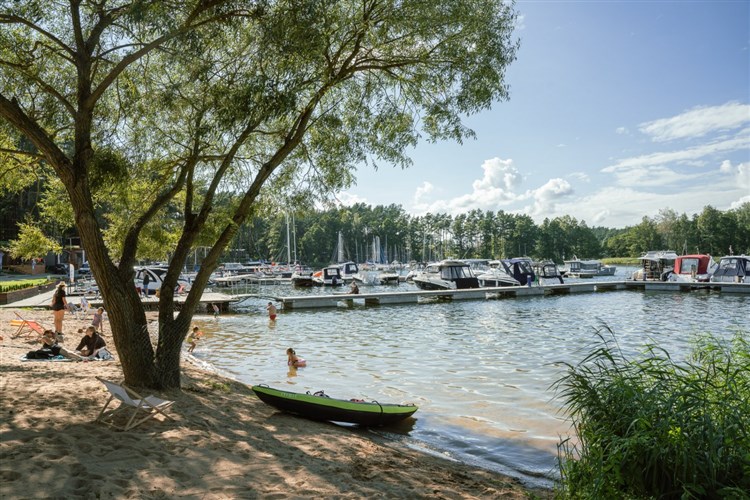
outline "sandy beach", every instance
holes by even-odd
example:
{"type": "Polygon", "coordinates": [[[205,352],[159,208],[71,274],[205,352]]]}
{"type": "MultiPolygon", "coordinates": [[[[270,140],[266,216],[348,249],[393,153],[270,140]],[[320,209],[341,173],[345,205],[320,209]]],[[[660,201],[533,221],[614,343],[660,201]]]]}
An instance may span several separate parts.
{"type": "MultiPolygon", "coordinates": [[[[174,421],[156,417],[125,433],[94,420],[110,395],[95,376],[119,382],[124,379],[118,360],[74,362],[20,361],[25,352],[39,348],[36,334],[11,339],[17,328],[11,325],[15,309],[0,309],[0,350],[1,390],[0,498],[192,498],[211,499],[252,498],[552,498],[550,490],[528,490],[516,481],[500,474],[427,454],[362,430],[315,422],[281,413],[259,401],[247,385],[199,369],[183,358],[183,390],[154,394],[176,402],[169,412],[174,421]]],[[[76,331],[90,323],[67,313],[64,325],[66,336],[63,345],[72,351],[79,341],[76,331]]],[[[51,327],[51,311],[16,309],[26,318],[51,327]]],[[[108,324],[104,324],[104,338],[113,346],[108,324]]]]}

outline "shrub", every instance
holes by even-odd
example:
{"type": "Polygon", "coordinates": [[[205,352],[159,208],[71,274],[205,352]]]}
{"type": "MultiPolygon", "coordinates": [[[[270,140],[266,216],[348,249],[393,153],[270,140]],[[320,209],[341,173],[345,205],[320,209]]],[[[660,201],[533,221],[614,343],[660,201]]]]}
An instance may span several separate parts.
{"type": "Polygon", "coordinates": [[[577,443],[567,438],[558,444],[558,460],[561,476],[560,496],[570,498],[747,498],[750,485],[750,350],[745,332],[737,332],[731,341],[722,341],[709,335],[694,339],[690,355],[684,363],[675,363],[666,351],[650,344],[641,359],[628,359],[621,351],[611,330],[604,327],[596,331],[598,340],[583,361],[575,366],[566,363],[568,370],[553,386],[562,398],[577,438],[577,443]]]}
{"type": "Polygon", "coordinates": [[[0,284],[0,293],[5,293],[13,291],[26,289],[46,284],[48,282],[47,279],[34,279],[30,280],[21,280],[17,281],[7,282],[0,284]]]}

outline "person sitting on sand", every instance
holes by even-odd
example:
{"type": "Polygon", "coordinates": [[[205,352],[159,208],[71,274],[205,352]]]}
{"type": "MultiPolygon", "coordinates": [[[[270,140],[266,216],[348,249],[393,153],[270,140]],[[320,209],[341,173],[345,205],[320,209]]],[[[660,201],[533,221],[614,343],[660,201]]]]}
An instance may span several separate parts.
{"type": "Polygon", "coordinates": [[[301,367],[306,365],[306,361],[303,359],[298,357],[294,349],[290,347],[286,351],[288,358],[288,365],[292,367],[301,367]]]}
{"type": "Polygon", "coordinates": [[[52,357],[57,355],[61,355],[69,359],[76,360],[82,360],[81,356],[70,352],[58,344],[58,337],[53,330],[44,330],[41,340],[42,346],[43,356],[34,356],[38,359],[42,359],[52,357]]]}
{"type": "Polygon", "coordinates": [[[75,350],[83,357],[93,357],[97,355],[101,349],[106,348],[106,343],[93,326],[89,326],[85,331],[85,335],[81,340],[78,346],[75,350]]]}
{"type": "Polygon", "coordinates": [[[204,333],[196,326],[188,336],[187,341],[190,345],[189,346],[187,352],[192,353],[197,346],[197,342],[204,333]]]}

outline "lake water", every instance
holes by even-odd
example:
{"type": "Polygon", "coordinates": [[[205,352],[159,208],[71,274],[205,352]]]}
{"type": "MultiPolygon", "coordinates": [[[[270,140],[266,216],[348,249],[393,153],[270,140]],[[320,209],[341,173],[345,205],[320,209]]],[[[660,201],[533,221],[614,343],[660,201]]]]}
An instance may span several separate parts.
{"type": "MultiPolygon", "coordinates": [[[[594,331],[605,323],[615,331],[618,343],[625,353],[639,354],[647,343],[657,343],[678,360],[688,352],[692,334],[710,333],[726,339],[746,323],[750,297],[712,292],[679,293],[626,291],[490,300],[432,302],[407,305],[281,311],[275,324],[269,322],[265,309],[269,297],[323,292],[319,289],[308,292],[277,285],[252,288],[260,297],[246,299],[242,311],[213,318],[195,317],[206,334],[195,353],[196,357],[246,384],[263,384],[296,392],[324,390],[330,396],[344,399],[355,398],[395,403],[412,402],[420,407],[414,418],[385,430],[374,431],[423,450],[511,474],[533,485],[549,486],[557,476],[556,457],[558,440],[571,429],[550,386],[564,373],[563,361],[575,364],[585,356],[584,348],[595,339],[594,331]],[[285,351],[290,346],[307,362],[306,368],[288,369],[285,351]]],[[[397,288],[385,287],[381,290],[410,290],[412,285],[402,284],[397,288]]],[[[623,270],[611,279],[625,279],[623,270]]]]}

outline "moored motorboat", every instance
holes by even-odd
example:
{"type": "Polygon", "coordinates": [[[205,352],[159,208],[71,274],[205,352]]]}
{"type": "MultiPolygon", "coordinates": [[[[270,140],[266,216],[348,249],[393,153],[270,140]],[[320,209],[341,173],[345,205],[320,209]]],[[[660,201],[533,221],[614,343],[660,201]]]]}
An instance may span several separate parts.
{"type": "Polygon", "coordinates": [[[582,260],[575,257],[571,260],[565,260],[562,272],[564,277],[585,278],[591,278],[599,276],[611,276],[615,274],[616,270],[615,266],[604,265],[601,261],[592,259],[586,260],[582,260]]]}
{"type": "Polygon", "coordinates": [[[341,268],[338,266],[329,266],[313,274],[313,281],[315,286],[341,286],[344,282],[341,272],[341,268]]]}
{"type": "Polygon", "coordinates": [[[291,284],[296,287],[311,287],[316,285],[314,280],[312,271],[307,272],[303,271],[295,271],[291,277],[291,284]]]}
{"type": "Polygon", "coordinates": [[[676,258],[674,264],[674,268],[668,279],[669,281],[684,282],[708,282],[718,267],[718,265],[710,255],[698,254],[683,255],[676,258]]]}
{"type": "Polygon", "coordinates": [[[518,258],[504,259],[500,261],[507,273],[518,281],[523,286],[531,286],[536,279],[536,275],[533,269],[533,263],[531,259],[527,257],[516,257],[518,258]]]}
{"type": "Polygon", "coordinates": [[[420,273],[413,277],[413,283],[422,290],[453,290],[462,289],[479,288],[479,283],[477,279],[473,274],[468,263],[462,261],[452,260],[445,260],[440,262],[430,264],[420,273]]]}
{"type": "Polygon", "coordinates": [[[489,261],[489,268],[477,275],[478,281],[481,287],[497,287],[520,286],[520,282],[513,277],[509,275],[499,260],[489,261]]]}
{"type": "Polygon", "coordinates": [[[675,251],[669,250],[663,251],[650,251],[643,254],[640,258],[642,269],[635,271],[630,278],[634,280],[653,281],[666,281],[672,273],[674,269],[674,263],[678,256],[675,251]]]}
{"type": "Polygon", "coordinates": [[[721,258],[717,268],[710,279],[711,282],[750,283],[750,256],[744,255],[730,255],[721,258]]]}
{"type": "Polygon", "coordinates": [[[381,426],[395,423],[413,415],[419,409],[415,404],[382,404],[376,401],[346,400],[328,397],[320,391],[314,394],[306,393],[298,393],[276,389],[263,385],[256,385],[251,388],[257,396],[264,402],[278,409],[315,420],[353,423],[366,426],[381,426]]]}

